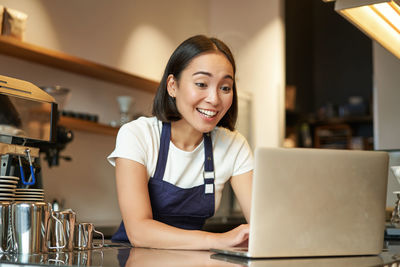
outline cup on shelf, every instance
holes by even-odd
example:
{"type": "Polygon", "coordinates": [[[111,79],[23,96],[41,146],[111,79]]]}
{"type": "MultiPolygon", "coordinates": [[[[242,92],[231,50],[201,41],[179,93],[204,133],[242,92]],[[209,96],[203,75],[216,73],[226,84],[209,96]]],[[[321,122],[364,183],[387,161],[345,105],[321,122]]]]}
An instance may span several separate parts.
{"type": "Polygon", "coordinates": [[[118,105],[119,103],[120,119],[119,124],[121,126],[126,123],[130,121],[132,118],[130,114],[130,112],[131,106],[133,102],[133,98],[130,96],[118,96],[117,99],[118,105]]]}
{"type": "Polygon", "coordinates": [[[53,86],[41,86],[40,88],[52,96],[53,96],[58,105],[58,110],[62,111],[69,101],[71,96],[71,92],[69,88],[67,88],[57,85],[53,86]]]}

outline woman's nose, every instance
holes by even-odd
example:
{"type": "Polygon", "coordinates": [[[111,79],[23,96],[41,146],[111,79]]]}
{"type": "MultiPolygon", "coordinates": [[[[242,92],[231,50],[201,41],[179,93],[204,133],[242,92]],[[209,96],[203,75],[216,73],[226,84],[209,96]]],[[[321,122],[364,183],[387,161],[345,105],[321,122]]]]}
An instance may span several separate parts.
{"type": "Polygon", "coordinates": [[[209,88],[207,98],[206,96],[206,101],[213,105],[218,105],[220,101],[220,96],[219,98],[218,90],[215,88],[209,88]]]}

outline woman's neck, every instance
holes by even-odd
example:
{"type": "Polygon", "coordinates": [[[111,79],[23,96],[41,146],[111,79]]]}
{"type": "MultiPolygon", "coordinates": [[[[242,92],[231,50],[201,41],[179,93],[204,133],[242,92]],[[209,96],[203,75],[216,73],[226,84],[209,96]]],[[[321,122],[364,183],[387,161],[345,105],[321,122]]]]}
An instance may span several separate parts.
{"type": "Polygon", "coordinates": [[[199,132],[189,125],[183,120],[179,120],[171,123],[171,140],[175,146],[182,150],[187,151],[193,151],[201,142],[203,138],[203,133],[199,132]]]}

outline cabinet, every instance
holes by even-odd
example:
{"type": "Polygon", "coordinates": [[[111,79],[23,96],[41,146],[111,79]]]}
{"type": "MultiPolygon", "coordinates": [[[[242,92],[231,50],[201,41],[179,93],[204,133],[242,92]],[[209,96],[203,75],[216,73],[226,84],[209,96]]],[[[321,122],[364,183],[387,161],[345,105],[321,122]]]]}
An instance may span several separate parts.
{"type": "Polygon", "coordinates": [[[373,149],[372,118],[371,116],[356,116],[352,117],[334,118],[323,120],[311,120],[308,122],[313,135],[313,146],[317,148],[349,149],[356,149],[369,150],[373,149]]]}
{"type": "MultiPolygon", "coordinates": [[[[60,52],[24,42],[5,36],[0,36],[0,54],[2,54],[41,64],[67,71],[113,83],[126,86],[130,88],[147,92],[155,93],[158,86],[158,82],[147,79],[113,68],[97,63],[60,52]]],[[[96,133],[114,135],[118,129],[105,125],[71,118],[61,117],[60,124],[69,128],[77,130],[81,130],[96,133]]]]}
{"type": "Polygon", "coordinates": [[[319,148],[327,148],[348,149],[352,148],[352,130],[349,124],[333,124],[331,125],[323,125],[315,127],[314,132],[314,147],[319,148]]]}
{"type": "Polygon", "coordinates": [[[357,116],[335,117],[323,119],[315,119],[298,112],[286,111],[286,137],[285,144],[289,147],[309,147],[320,148],[343,149],[373,150],[373,121],[372,116],[357,116]]]}

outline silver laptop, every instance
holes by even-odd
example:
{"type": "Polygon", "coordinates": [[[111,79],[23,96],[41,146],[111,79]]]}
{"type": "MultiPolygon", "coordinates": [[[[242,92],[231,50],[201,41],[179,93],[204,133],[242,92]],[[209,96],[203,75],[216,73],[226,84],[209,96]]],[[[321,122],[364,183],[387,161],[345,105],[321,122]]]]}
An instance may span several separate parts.
{"type": "Polygon", "coordinates": [[[382,251],[384,234],[385,220],[386,192],[388,172],[388,157],[387,152],[289,148],[257,148],[255,152],[255,165],[253,181],[252,201],[249,242],[249,248],[211,249],[215,252],[252,258],[330,256],[359,255],[377,255],[382,251]]]}

